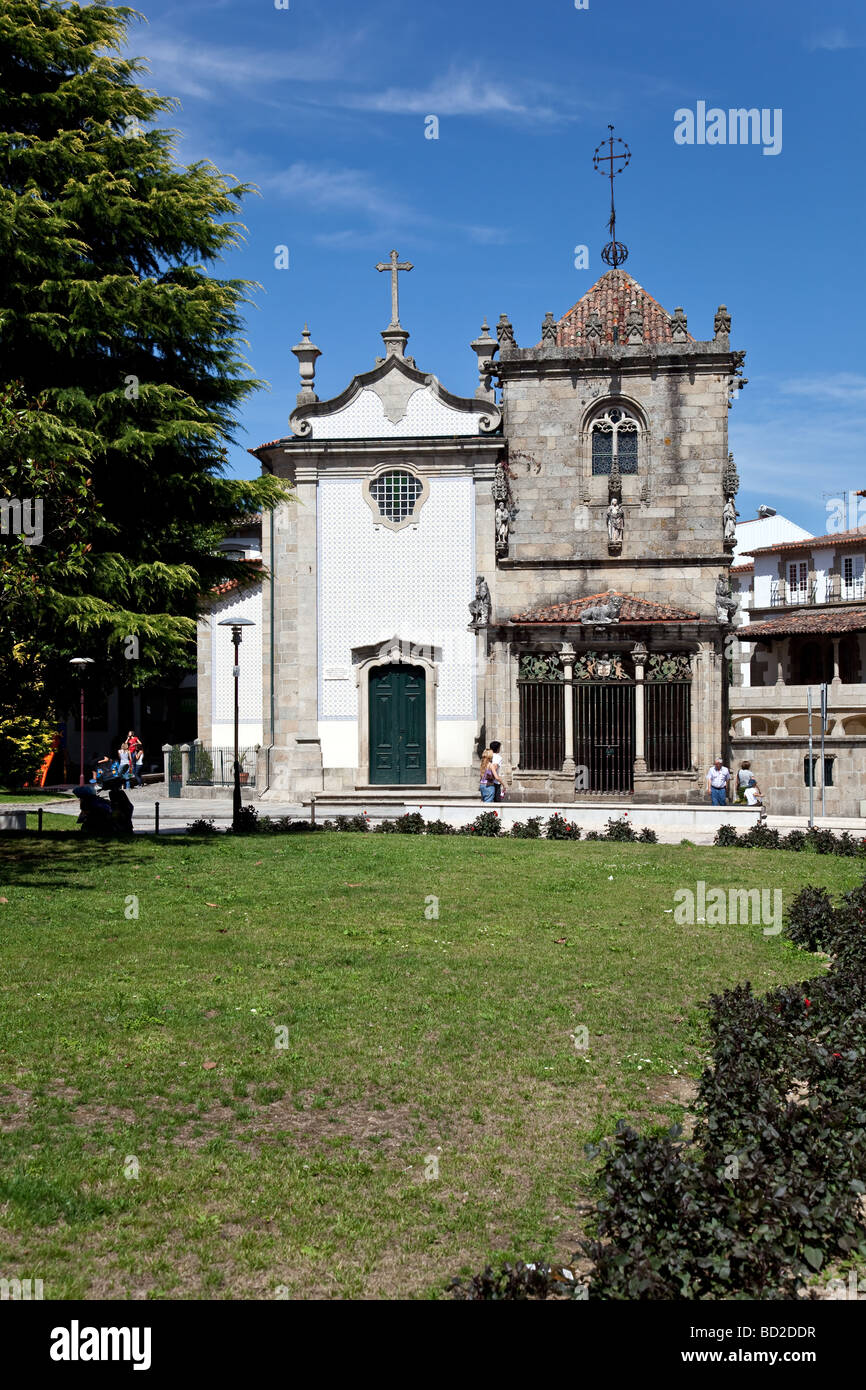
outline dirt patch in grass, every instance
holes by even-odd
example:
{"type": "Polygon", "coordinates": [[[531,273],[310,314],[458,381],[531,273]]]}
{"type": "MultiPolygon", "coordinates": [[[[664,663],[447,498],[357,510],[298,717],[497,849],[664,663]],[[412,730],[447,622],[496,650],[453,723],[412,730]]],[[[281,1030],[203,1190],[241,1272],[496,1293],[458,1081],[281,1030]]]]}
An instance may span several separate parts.
{"type": "Polygon", "coordinates": [[[120,1124],[131,1126],[139,1122],[136,1112],[129,1108],[120,1107],[110,1105],[87,1104],[77,1106],[71,1117],[72,1123],[77,1127],[91,1128],[97,1126],[106,1126],[120,1124]]]}
{"type": "Polygon", "coordinates": [[[0,1133],[10,1133],[25,1127],[29,1121],[29,1112],[32,1105],[32,1094],[13,1085],[6,1085],[0,1095],[0,1133]]]}

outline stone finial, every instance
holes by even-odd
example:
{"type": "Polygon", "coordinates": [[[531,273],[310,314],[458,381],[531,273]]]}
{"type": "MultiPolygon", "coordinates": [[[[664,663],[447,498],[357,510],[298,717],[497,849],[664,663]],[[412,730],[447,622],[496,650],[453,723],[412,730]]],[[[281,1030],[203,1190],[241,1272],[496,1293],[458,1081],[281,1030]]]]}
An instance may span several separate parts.
{"type": "Polygon", "coordinates": [[[729,452],[726,463],[723,470],[722,485],[723,494],[725,498],[733,498],[737,494],[740,484],[739,476],[735,465],[733,452],[729,452]]]}
{"type": "Polygon", "coordinates": [[[684,312],[682,306],[675,307],[674,313],[671,319],[671,326],[672,340],[675,342],[684,342],[688,340],[687,317],[684,312]]]}
{"type": "Polygon", "coordinates": [[[301,389],[297,397],[298,405],[315,402],[319,399],[314,390],[314,384],[317,358],[321,355],[321,351],[311,342],[309,326],[305,324],[302,336],[302,341],[294,346],[290,351],[298,358],[300,375],[301,389]]]}
{"type": "Polygon", "coordinates": [[[553,346],[557,346],[557,325],[552,312],[548,311],[545,316],[542,326],[542,342],[553,346]]]}
{"type": "Polygon", "coordinates": [[[714,319],[714,334],[715,338],[725,337],[729,336],[731,328],[731,316],[724,304],[719,306],[714,319]]]}
{"type": "Polygon", "coordinates": [[[611,469],[608,478],[608,488],[609,500],[622,497],[622,478],[617,459],[615,457],[612,462],[611,469]]]}
{"type": "Polygon", "coordinates": [[[588,342],[597,344],[601,341],[603,329],[601,320],[597,310],[592,310],[587,316],[585,330],[585,337],[588,342]]]}
{"type": "Polygon", "coordinates": [[[475,393],[476,398],[491,401],[495,400],[495,393],[492,387],[490,374],[492,365],[492,358],[497,349],[497,341],[490,335],[488,322],[484,318],[479,337],[473,340],[470,346],[477,356],[479,376],[479,381],[475,393]]]}
{"type": "Polygon", "coordinates": [[[638,345],[643,342],[644,320],[641,312],[635,299],[632,299],[630,309],[625,323],[626,345],[638,345]]]}
{"type": "Polygon", "coordinates": [[[497,338],[501,348],[516,346],[514,335],[513,327],[506,313],[501,313],[496,330],[497,338]]]}

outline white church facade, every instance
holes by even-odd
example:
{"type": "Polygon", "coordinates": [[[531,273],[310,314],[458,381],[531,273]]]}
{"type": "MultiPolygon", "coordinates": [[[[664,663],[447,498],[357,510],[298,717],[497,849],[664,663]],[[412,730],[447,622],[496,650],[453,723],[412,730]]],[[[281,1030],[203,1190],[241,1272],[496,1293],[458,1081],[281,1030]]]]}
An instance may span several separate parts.
{"type": "Polygon", "coordinates": [[[730,317],[721,305],[710,338],[693,339],[681,308],[669,314],[624,270],[613,268],[558,322],[548,313],[538,345],[520,349],[506,316],[472,342],[480,378],[474,397],[456,397],[408,356],[397,304],[398,257],[391,257],[392,321],[382,335],[386,353],[331,400],[319,401],[314,388],[318,351],[307,330],[295,348],[302,380],[288,435],[252,450],[264,469],[290,482],[295,499],[263,518],[261,570],[251,555],[250,583],[216,593],[199,632],[200,738],[205,745],[228,742],[232,657],[225,617],[239,612],[253,619],[241,649],[241,743],[256,744],[256,793],[292,802],[329,792],[370,801],[412,788],[417,798],[475,792],[480,749],[501,739],[513,799],[571,802],[587,796],[662,802],[702,799],[705,771],[728,731],[725,641],[735,606],[729,587],[737,481],[727,449],[727,415],[745,356],[730,349],[730,317]]]}

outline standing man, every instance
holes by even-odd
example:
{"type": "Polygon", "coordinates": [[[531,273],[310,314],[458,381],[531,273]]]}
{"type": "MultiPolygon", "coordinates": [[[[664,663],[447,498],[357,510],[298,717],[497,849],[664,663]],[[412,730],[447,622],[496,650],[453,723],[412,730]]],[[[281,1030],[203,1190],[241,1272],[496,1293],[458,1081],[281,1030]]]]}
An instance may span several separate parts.
{"type": "Polygon", "coordinates": [[[713,765],[708,772],[706,780],[708,793],[713,805],[724,806],[727,802],[727,786],[731,776],[729,769],[724,765],[721,757],[717,755],[713,765]]]}
{"type": "MultiPolygon", "coordinates": [[[[490,749],[493,755],[492,760],[492,765],[498,779],[501,779],[502,758],[500,741],[491,741],[490,745],[490,749]]],[[[500,780],[495,783],[495,791],[494,800],[498,802],[504,800],[504,785],[500,780]]]]}

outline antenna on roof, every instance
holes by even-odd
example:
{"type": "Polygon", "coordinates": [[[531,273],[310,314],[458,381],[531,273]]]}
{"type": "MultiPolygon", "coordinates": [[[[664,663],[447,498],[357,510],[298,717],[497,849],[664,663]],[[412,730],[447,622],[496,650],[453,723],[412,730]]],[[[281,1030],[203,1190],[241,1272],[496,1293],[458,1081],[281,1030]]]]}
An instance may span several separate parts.
{"type": "Polygon", "coordinates": [[[617,242],[615,235],[615,210],[613,180],[615,176],[626,168],[631,158],[630,149],[622,139],[613,136],[614,125],[609,125],[610,136],[599,144],[594,153],[593,160],[594,167],[605,177],[609,177],[611,193],[611,210],[609,222],[609,232],[612,240],[603,248],[601,255],[604,262],[615,269],[628,259],[628,248],[622,243],[617,242]],[[599,153],[607,147],[608,154],[599,153]],[[614,144],[623,147],[615,151],[614,144]],[[607,171],[601,166],[609,165],[607,171]]]}

